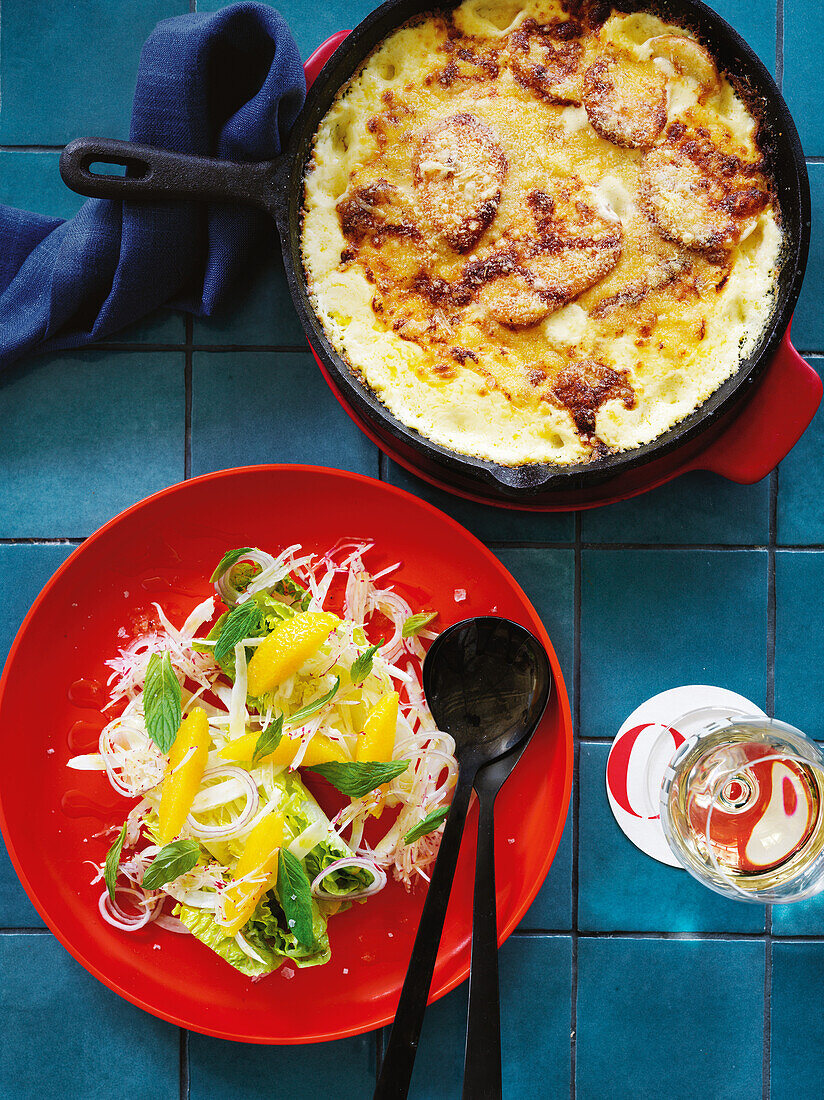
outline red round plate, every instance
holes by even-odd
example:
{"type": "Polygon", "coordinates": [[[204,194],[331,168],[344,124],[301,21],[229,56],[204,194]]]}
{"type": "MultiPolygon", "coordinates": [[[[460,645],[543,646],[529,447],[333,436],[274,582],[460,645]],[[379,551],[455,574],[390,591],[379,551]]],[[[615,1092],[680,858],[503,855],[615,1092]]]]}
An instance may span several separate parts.
{"type": "MultiPolygon", "coordinates": [[[[440,627],[471,615],[493,612],[517,620],[541,638],[549,654],[556,682],[547,713],[524,758],[497,800],[497,899],[502,940],[512,931],[538,891],[558,846],[568,807],[572,769],[572,727],[560,666],[539,617],[513,578],[480,542],[440,511],[401,490],[355,474],[306,466],[262,466],[219,472],[177,485],[146,499],[110,522],[77,549],[41,592],[18,633],[0,683],[0,736],[5,764],[0,775],[0,825],[15,868],[32,902],[55,935],[85,968],[125,999],[175,1024],[226,1039],[265,1043],[292,1043],[329,1040],[365,1032],[392,1020],[413,941],[424,891],[408,894],[397,884],[330,921],[332,959],[329,965],[250,982],[193,938],[150,927],[133,936],[119,933],[100,920],[89,860],[101,862],[110,841],[92,835],[123,818],[129,804],[113,792],[102,774],[67,771],[68,757],[87,750],[104,723],[94,685],[106,682],[105,660],[154,613],[151,602],[159,601],[175,623],[209,592],[208,575],[226,548],[254,544],[274,551],[296,541],[313,552],[329,548],[343,535],[377,540],[366,561],[375,570],[402,558],[395,585],[417,606],[438,608],[440,627]],[[455,603],[455,589],[466,589],[466,601],[455,603]]],[[[443,995],[468,976],[476,816],[468,822],[430,999],[443,995]]]]}

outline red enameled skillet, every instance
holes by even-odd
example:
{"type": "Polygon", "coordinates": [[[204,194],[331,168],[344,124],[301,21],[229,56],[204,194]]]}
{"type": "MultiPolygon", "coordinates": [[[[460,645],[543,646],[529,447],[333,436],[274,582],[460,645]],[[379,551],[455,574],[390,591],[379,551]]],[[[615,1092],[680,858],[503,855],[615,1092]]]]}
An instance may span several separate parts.
{"type": "Polygon", "coordinates": [[[648,444],[586,464],[561,467],[543,464],[509,467],[449,451],[399,422],[351,370],[331,345],[309,301],[300,253],[302,182],[316,129],[338,92],[380,41],[408,19],[433,8],[426,0],[389,0],[349,32],[340,32],[317,50],[307,64],[308,95],[284,155],[273,162],[241,164],[184,155],[107,139],[79,139],[67,146],[60,160],[64,181],[77,192],[97,197],[137,200],[175,197],[211,201],[240,201],[258,206],[276,219],[292,297],[319,367],[344,408],[368,436],[398,463],[434,484],[469,498],[510,507],[549,510],[589,507],[633,496],[692,469],[707,469],[742,483],[760,480],[786,455],[809,423],[821,400],[821,381],[790,344],[789,325],[806,267],[810,232],[810,196],[805,160],[795,125],[773,79],[756,54],[722,18],[699,0],[614,0],[616,9],[651,12],[692,31],[705,43],[760,122],[760,135],[782,214],[784,248],[773,312],[757,346],[733,375],[692,414],[648,444]],[[93,174],[89,169],[96,162],[126,165],[126,177],[93,174]]]}

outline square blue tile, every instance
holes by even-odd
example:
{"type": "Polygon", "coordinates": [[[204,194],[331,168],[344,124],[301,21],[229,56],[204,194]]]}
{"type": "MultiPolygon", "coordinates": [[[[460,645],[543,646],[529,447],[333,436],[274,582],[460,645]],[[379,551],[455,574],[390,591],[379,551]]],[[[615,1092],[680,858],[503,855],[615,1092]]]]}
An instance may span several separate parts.
{"type": "Polygon", "coordinates": [[[0,544],[0,573],[7,581],[3,587],[3,599],[0,605],[0,668],[5,661],[10,647],[20,625],[35,598],[50,577],[73,551],[75,546],[68,544],[39,545],[38,544],[0,544]]]}
{"type": "Polygon", "coordinates": [[[306,463],[341,468],[377,477],[378,451],[342,410],[326,384],[310,354],[249,351],[198,352],[193,355],[192,466],[193,474],[239,465],[278,462],[306,463]]]}
{"type": "MultiPolygon", "coordinates": [[[[824,408],[822,406],[800,440],[778,468],[777,538],[778,544],[824,544],[824,483],[821,472],[821,456],[824,449],[824,408]]],[[[820,374],[824,369],[824,359],[811,357],[809,362],[820,374]]]]}
{"type": "Polygon", "coordinates": [[[47,1096],[66,1096],[76,1100],[100,1100],[111,1097],[144,1097],[148,1100],[171,1100],[179,1095],[179,1030],[125,1002],[87,973],[49,934],[5,934],[0,937],[0,1026],[4,1035],[0,1057],[0,1096],[16,1100],[40,1100],[47,1096]]]}
{"type": "Polygon", "coordinates": [[[824,936],[824,892],[808,899],[784,905],[776,905],[772,907],[772,931],[774,936],[824,936]]]}
{"type": "Polygon", "coordinates": [[[273,1047],[228,1042],[190,1033],[189,1046],[190,1081],[189,1100],[258,1100],[261,1096],[271,1100],[292,1100],[296,1097],[365,1097],[371,1095],[375,1082],[375,1045],[374,1034],[328,1043],[273,1047]]]}
{"type": "Polygon", "coordinates": [[[780,551],[776,555],[776,600],[775,713],[777,717],[800,728],[813,738],[824,739],[824,700],[821,689],[824,658],[824,637],[820,628],[824,611],[824,556],[818,552],[780,551]]]}
{"type": "Polygon", "coordinates": [[[3,6],[3,107],[0,116],[0,143],[18,145],[61,145],[78,136],[92,134],[127,139],[139,56],[142,44],[159,20],[190,10],[187,0],[143,0],[139,3],[119,4],[115,15],[108,0],[74,0],[72,4],[56,6],[48,0],[8,0],[3,6]]]}
{"type": "Polygon", "coordinates": [[[821,1011],[819,977],[824,970],[824,943],[775,943],[772,950],[771,1036],[771,1100],[818,1100],[824,1093],[824,1016],[821,1011]]]}
{"type": "Polygon", "coordinates": [[[703,886],[683,870],[666,866],[640,852],[625,836],[615,821],[607,800],[605,776],[609,745],[589,744],[581,745],[580,778],[578,897],[578,928],[586,932],[636,931],[645,932],[764,932],[765,907],[726,899],[703,886]]]}
{"type": "MultiPolygon", "coordinates": [[[[570,937],[512,936],[500,950],[501,1020],[503,1077],[504,1097],[559,1097],[568,1095],[570,1083],[571,942],[570,937]]],[[[466,989],[464,985],[427,1009],[410,1094],[411,1100],[457,1100],[461,1097],[466,1019],[466,989]]]]}
{"type": "Polygon", "coordinates": [[[572,929],[572,872],[573,838],[572,812],[570,808],[564,830],[555,856],[547,876],[538,894],[518,926],[520,930],[540,930],[555,931],[572,929]]]}
{"type": "Polygon", "coordinates": [[[792,327],[792,336],[795,346],[805,353],[824,353],[824,311],[820,308],[824,294],[824,163],[808,164],[811,194],[812,214],[812,231],[809,256],[803,287],[795,312],[792,327]]]}
{"type": "Polygon", "coordinates": [[[806,156],[818,156],[824,154],[824,126],[819,95],[821,86],[820,53],[818,34],[809,32],[814,28],[820,29],[822,9],[819,0],[784,0],[784,58],[783,93],[798,129],[806,156]]]}
{"type": "Polygon", "coordinates": [[[26,895],[17,877],[1,837],[0,840],[0,927],[9,928],[18,928],[41,927],[43,922],[26,895]]]}
{"type": "Polygon", "coordinates": [[[730,1097],[752,1100],[762,1094],[762,1049],[764,946],[761,942],[732,941],[605,939],[583,939],[578,946],[578,1010],[576,1072],[578,1100],[691,1100],[730,1097]]]}
{"type": "Polygon", "coordinates": [[[775,72],[776,46],[776,0],[710,0],[709,5],[737,30],[759,56],[771,73],[775,72]]]}
{"type": "MultiPolygon", "coordinates": [[[[309,8],[304,0],[281,0],[268,6],[276,7],[286,20],[304,59],[320,44],[339,30],[352,28],[377,6],[374,0],[351,0],[346,4],[323,4],[309,8]]],[[[216,11],[228,5],[233,0],[197,0],[197,11],[216,11]]]]}
{"type": "Polygon", "coordinates": [[[182,478],[184,453],[184,358],[182,353],[146,353],[90,350],[25,360],[0,377],[0,462],[5,473],[0,484],[0,537],[72,537],[88,535],[105,521],[143,497],[182,478]]]}
{"type": "Polygon", "coordinates": [[[483,541],[510,542],[532,542],[571,543],[574,539],[574,514],[569,512],[555,513],[530,512],[495,507],[466,500],[436,488],[390,461],[387,478],[389,482],[429,501],[466,527],[483,541]]]}
{"type": "Polygon", "coordinates": [[[220,312],[209,318],[195,318],[193,324],[193,339],[195,344],[220,345],[255,345],[306,348],[306,338],[293,306],[286,279],[276,230],[272,225],[267,257],[260,259],[233,290],[220,312]]]}
{"type": "Polygon", "coordinates": [[[767,552],[754,550],[587,550],[583,551],[582,586],[581,737],[613,737],[628,714],[643,701],[666,688],[694,683],[712,684],[735,690],[762,707],[765,701],[766,665],[767,552]]]}
{"type": "Polygon", "coordinates": [[[692,473],[631,500],[582,513],[582,537],[584,542],[676,544],[767,544],[769,528],[769,478],[755,485],[742,486],[709,473],[692,473]]]}
{"type": "MultiPolygon", "coordinates": [[[[3,588],[4,601],[0,605],[0,666],[4,662],[15,635],[32,602],[44,584],[75,548],[70,545],[0,544],[0,574],[9,581],[3,588]]],[[[21,886],[3,845],[0,840],[0,927],[29,927],[42,925],[42,921],[21,886]]]]}
{"type": "Polygon", "coordinates": [[[534,606],[546,629],[560,662],[569,695],[573,694],[574,600],[574,550],[527,548],[499,548],[496,553],[501,562],[512,574],[534,606]]]}
{"type": "Polygon", "coordinates": [[[0,150],[0,204],[31,211],[41,214],[66,219],[75,215],[86,200],[73,192],[63,183],[58,170],[59,151],[17,150],[0,150]]]}

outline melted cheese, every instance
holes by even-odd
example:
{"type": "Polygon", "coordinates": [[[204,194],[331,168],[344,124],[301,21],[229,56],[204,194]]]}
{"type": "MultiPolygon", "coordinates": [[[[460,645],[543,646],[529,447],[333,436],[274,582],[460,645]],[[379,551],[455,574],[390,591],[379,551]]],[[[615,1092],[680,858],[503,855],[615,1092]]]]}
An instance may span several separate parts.
{"type": "MultiPolygon", "coordinates": [[[[303,258],[314,308],[336,348],[401,422],[452,450],[512,465],[534,462],[566,464],[587,460],[605,448],[621,452],[651,441],[694,410],[727,379],[756,344],[770,315],[782,239],[773,203],[752,215],[723,261],[662,238],[645,204],[642,183],[643,149],[616,146],[595,132],[583,105],[551,102],[519,82],[506,62],[506,44],[529,17],[542,24],[567,19],[558,0],[528,0],[523,5],[500,0],[467,0],[452,14],[459,44],[473,56],[497,56],[497,74],[455,56],[444,19],[432,16],[396,31],[376,50],[340,95],[319,128],[305,183],[303,258]],[[491,319],[481,293],[459,307],[448,308],[408,291],[410,277],[422,263],[430,276],[454,285],[470,263],[497,255],[524,219],[529,194],[552,193],[574,179],[601,226],[614,225],[623,236],[619,261],[609,272],[537,321],[515,329],[491,319]],[[500,145],[508,166],[502,183],[491,172],[477,185],[485,202],[501,195],[493,217],[469,251],[457,252],[433,226],[421,204],[422,178],[431,187],[449,178],[450,142],[432,139],[415,175],[415,149],[448,118],[468,114],[500,145]],[[389,181],[396,203],[420,231],[421,245],[397,235],[355,247],[343,232],[340,209],[377,181],[389,181]],[[558,396],[558,380],[571,363],[598,362],[627,381],[635,401],[609,395],[593,410],[594,430],[584,430],[558,396]],[[645,280],[653,287],[633,302],[632,289],[645,280]],[[454,80],[441,77],[450,61],[457,66],[454,80]]],[[[666,77],[666,121],[710,129],[722,148],[750,165],[758,162],[754,120],[723,75],[710,95],[694,76],[654,53],[658,36],[688,34],[649,15],[613,15],[585,40],[586,59],[606,54],[652,65],[666,77]]],[[[470,174],[460,181],[462,202],[476,185],[470,174]]],[[[547,285],[536,279],[539,296],[547,285]]]]}

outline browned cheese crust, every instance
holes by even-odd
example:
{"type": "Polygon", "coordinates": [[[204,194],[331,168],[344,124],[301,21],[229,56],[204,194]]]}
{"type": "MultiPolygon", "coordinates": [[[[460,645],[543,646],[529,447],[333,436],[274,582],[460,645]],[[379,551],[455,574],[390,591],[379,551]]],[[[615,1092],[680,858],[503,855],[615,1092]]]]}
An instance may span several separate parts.
{"type": "Polygon", "coordinates": [[[756,142],[748,152],[703,104],[720,87],[717,69],[702,45],[677,35],[660,35],[640,61],[597,37],[610,5],[568,0],[569,18],[542,24],[528,17],[502,38],[488,40],[461,33],[447,16],[433,16],[439,33],[430,70],[415,84],[382,92],[381,108],[363,124],[375,140],[375,152],[356,164],[336,208],[346,245],[339,258],[342,271],[355,264],[374,290],[371,307],[383,326],[423,350],[410,367],[418,376],[442,381],[468,369],[517,405],[544,401],[568,411],[581,441],[595,456],[604,450],[595,433],[597,410],[609,400],[633,409],[637,401],[629,371],[609,365],[610,340],[638,350],[637,370],[647,349],[668,357],[666,369],[681,370],[688,344],[704,340],[707,326],[700,311],[695,322],[678,327],[678,305],[715,300],[731,273],[730,253],[746,223],[772,200],[756,142]],[[540,326],[557,311],[575,301],[595,335],[588,348],[546,340],[540,326]],[[694,79],[699,101],[667,126],[667,66],[694,79]],[[630,212],[620,219],[595,193],[601,178],[618,175],[631,198],[630,212]],[[566,126],[575,109],[571,160],[566,126]],[[603,164],[599,178],[588,165],[597,154],[603,164]],[[581,132],[582,106],[594,131],[581,132]]]}

